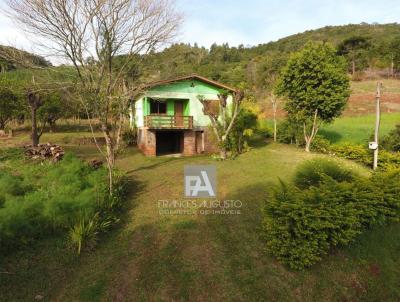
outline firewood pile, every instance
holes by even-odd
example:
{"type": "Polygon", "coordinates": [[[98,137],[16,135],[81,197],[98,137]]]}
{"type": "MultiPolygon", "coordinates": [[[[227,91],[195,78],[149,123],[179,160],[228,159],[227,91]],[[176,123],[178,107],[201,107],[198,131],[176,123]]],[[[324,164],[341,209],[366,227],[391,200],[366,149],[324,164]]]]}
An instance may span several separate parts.
{"type": "Polygon", "coordinates": [[[64,153],[64,151],[62,147],[58,145],[48,143],[46,144],[41,144],[36,147],[30,146],[24,146],[25,152],[24,151],[25,156],[31,159],[52,160],[50,161],[56,162],[60,161],[63,157],[64,153]]]}

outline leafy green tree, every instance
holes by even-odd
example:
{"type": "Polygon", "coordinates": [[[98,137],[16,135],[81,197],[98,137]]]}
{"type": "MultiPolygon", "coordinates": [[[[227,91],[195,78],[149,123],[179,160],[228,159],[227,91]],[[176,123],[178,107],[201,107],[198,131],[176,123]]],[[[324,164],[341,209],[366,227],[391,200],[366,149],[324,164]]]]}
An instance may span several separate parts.
{"type": "Polygon", "coordinates": [[[375,49],[374,56],[379,58],[383,63],[383,67],[385,68],[389,67],[389,75],[394,78],[395,71],[399,69],[400,65],[400,35],[387,41],[375,45],[375,49]]]}
{"type": "Polygon", "coordinates": [[[351,69],[353,76],[356,71],[356,64],[362,62],[366,55],[366,51],[371,45],[368,38],[360,36],[355,36],[347,39],[340,43],[338,47],[338,54],[345,56],[351,64],[351,69]]]}
{"type": "Polygon", "coordinates": [[[38,109],[38,117],[44,127],[47,123],[49,125],[51,133],[55,131],[55,127],[56,121],[65,116],[66,117],[68,113],[68,109],[64,100],[63,100],[60,92],[52,92],[44,97],[43,101],[43,105],[38,109]]]}
{"type": "Polygon", "coordinates": [[[344,59],[336,55],[334,48],[327,44],[315,43],[311,42],[306,44],[303,50],[293,54],[284,69],[277,87],[277,93],[287,98],[285,105],[285,109],[290,117],[302,122],[304,137],[306,143],[305,150],[309,152],[312,141],[316,135],[320,126],[323,122],[327,123],[331,122],[341,114],[347,102],[350,92],[349,80],[346,74],[346,68],[344,59]]]}
{"type": "Polygon", "coordinates": [[[17,96],[13,93],[13,91],[8,88],[3,86],[4,85],[0,85],[0,130],[4,130],[8,122],[13,119],[16,115],[18,111],[18,100],[17,96]]]}

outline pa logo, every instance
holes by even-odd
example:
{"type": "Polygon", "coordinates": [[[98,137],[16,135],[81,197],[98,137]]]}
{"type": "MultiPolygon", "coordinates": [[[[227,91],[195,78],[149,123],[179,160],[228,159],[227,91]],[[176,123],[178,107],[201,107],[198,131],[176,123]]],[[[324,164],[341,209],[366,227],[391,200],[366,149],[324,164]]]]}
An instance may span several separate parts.
{"type": "Polygon", "coordinates": [[[211,165],[188,165],[184,167],[184,185],[185,197],[192,197],[205,198],[216,197],[216,167],[211,165]]]}

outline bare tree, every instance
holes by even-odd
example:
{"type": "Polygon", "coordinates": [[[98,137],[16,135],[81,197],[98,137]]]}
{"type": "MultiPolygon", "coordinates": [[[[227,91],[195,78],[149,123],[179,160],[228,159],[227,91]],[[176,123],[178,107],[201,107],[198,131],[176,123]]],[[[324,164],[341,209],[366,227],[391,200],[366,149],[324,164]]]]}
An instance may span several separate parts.
{"type": "Polygon", "coordinates": [[[139,88],[132,84],[130,89],[124,89],[125,73],[132,61],[169,41],[174,37],[183,17],[176,11],[173,0],[18,0],[8,0],[9,15],[27,31],[42,41],[41,46],[45,47],[55,55],[61,56],[74,67],[77,75],[76,87],[74,96],[82,103],[89,117],[99,119],[100,127],[106,143],[106,152],[104,153],[109,171],[110,189],[111,195],[113,181],[112,172],[115,162],[115,152],[117,140],[111,134],[121,132],[112,130],[114,124],[119,127],[120,123],[115,123],[113,119],[122,117],[117,110],[125,110],[126,106],[120,106],[121,102],[128,103],[130,94],[139,88]]]}
{"type": "Polygon", "coordinates": [[[278,104],[279,99],[278,98],[274,92],[271,92],[269,96],[271,102],[273,115],[273,136],[274,142],[277,142],[277,121],[276,116],[277,112],[278,104]]]}
{"type": "Polygon", "coordinates": [[[203,96],[199,95],[198,98],[203,106],[203,113],[208,116],[211,122],[211,125],[217,140],[220,150],[220,156],[224,161],[227,157],[227,149],[226,144],[228,136],[232,129],[237,119],[237,117],[240,112],[240,106],[244,97],[244,93],[241,91],[235,91],[232,96],[232,101],[231,116],[229,116],[228,96],[228,93],[222,93],[218,95],[218,109],[217,111],[210,109],[210,101],[205,99],[203,96]]]}

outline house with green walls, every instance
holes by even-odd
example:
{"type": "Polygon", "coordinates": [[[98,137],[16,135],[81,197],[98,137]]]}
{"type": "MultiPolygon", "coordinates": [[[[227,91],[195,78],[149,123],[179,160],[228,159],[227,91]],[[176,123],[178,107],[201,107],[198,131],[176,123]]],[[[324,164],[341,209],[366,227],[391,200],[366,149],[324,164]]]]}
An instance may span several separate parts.
{"type": "Polygon", "coordinates": [[[146,85],[144,91],[132,105],[130,112],[130,122],[132,127],[136,125],[138,141],[138,147],[146,155],[152,156],[168,154],[174,154],[191,155],[215,151],[215,144],[210,129],[210,120],[208,116],[203,113],[203,105],[199,99],[199,95],[210,104],[218,105],[218,95],[222,93],[228,93],[227,103],[232,102],[232,94],[236,90],[224,84],[194,74],[168,80],[159,81],[146,85]]]}

